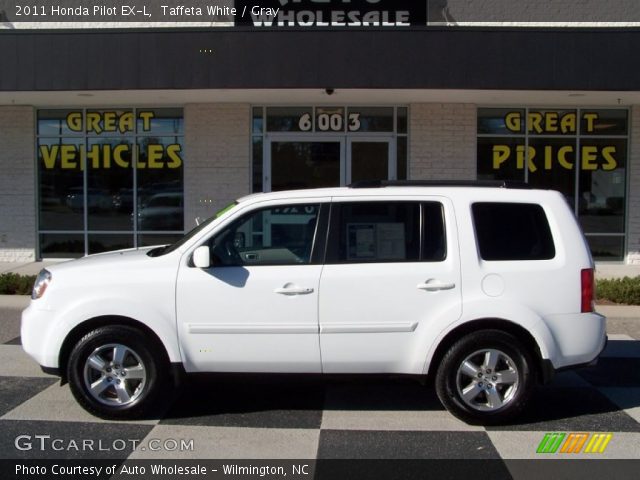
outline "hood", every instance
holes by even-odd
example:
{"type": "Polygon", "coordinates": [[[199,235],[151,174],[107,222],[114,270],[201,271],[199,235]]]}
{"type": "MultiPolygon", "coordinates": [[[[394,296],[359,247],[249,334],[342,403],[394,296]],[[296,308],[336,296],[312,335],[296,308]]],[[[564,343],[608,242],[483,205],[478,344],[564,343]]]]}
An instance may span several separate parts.
{"type": "Polygon", "coordinates": [[[46,269],[53,274],[57,272],[65,272],[71,269],[96,268],[106,269],[107,268],[120,268],[126,265],[149,261],[154,258],[147,255],[149,251],[157,247],[155,246],[136,249],[129,249],[95,254],[77,259],[48,266],[46,269]]]}

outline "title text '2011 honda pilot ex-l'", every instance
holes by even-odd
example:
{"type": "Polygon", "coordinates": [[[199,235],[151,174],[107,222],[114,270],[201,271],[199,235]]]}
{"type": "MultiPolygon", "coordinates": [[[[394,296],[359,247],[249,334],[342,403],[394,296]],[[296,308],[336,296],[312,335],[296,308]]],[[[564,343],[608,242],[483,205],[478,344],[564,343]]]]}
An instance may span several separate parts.
{"type": "Polygon", "coordinates": [[[242,198],[171,245],[93,255],[47,268],[37,278],[30,305],[22,315],[22,346],[46,371],[62,376],[83,408],[107,418],[129,418],[146,414],[171,385],[173,371],[332,374],[388,374],[433,375],[438,396],[449,411],[469,423],[505,423],[525,408],[535,383],[549,381],[555,370],[592,363],[606,345],[605,318],[594,312],[594,266],[586,241],[566,200],[560,193],[506,184],[404,182],[364,182],[351,187],[258,194],[242,198]]]}

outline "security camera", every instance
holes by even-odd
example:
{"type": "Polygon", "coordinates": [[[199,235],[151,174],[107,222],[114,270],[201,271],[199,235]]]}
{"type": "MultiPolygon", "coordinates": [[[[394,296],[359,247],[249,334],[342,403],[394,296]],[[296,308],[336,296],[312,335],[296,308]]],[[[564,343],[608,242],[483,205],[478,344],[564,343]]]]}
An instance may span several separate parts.
{"type": "Polygon", "coordinates": [[[326,88],[325,91],[326,94],[330,96],[334,94],[335,93],[335,89],[333,88],[326,88]]]}

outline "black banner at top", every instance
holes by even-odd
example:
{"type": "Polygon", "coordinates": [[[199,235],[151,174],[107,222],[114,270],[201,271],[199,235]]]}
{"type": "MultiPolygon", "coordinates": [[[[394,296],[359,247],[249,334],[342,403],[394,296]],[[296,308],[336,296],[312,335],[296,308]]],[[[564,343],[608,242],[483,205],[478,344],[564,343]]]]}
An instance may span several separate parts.
{"type": "Polygon", "coordinates": [[[332,28],[375,27],[398,27],[423,26],[427,24],[427,1],[421,0],[261,0],[257,2],[250,0],[236,0],[235,4],[238,14],[235,18],[235,26],[262,28],[284,28],[288,27],[307,28],[319,27],[332,28]]]}
{"type": "Polygon", "coordinates": [[[323,28],[342,29],[359,28],[398,29],[428,25],[445,26],[484,24],[509,26],[513,24],[564,26],[570,25],[581,26],[589,25],[608,26],[619,24],[637,27],[640,23],[640,0],[634,0],[423,0],[0,0],[0,28],[19,28],[22,22],[41,24],[52,23],[72,23],[93,24],[98,28],[124,22],[174,24],[223,27],[235,26],[260,29],[297,28],[310,29],[323,28]]]}

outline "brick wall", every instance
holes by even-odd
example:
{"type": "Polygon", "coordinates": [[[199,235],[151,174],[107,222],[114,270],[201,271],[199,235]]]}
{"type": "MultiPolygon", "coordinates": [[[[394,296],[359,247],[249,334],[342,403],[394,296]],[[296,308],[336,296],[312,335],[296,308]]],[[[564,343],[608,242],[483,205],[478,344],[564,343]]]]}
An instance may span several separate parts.
{"type": "Polygon", "coordinates": [[[194,221],[195,217],[207,218],[224,206],[235,199],[250,193],[250,106],[242,104],[191,104],[184,107],[185,127],[185,193],[185,229],[189,230],[195,225],[194,221]]]}
{"type": "Polygon", "coordinates": [[[632,106],[630,114],[630,147],[630,156],[628,162],[629,189],[628,194],[628,230],[627,263],[631,264],[640,265],[640,106],[632,106]]]}
{"type": "Polygon", "coordinates": [[[464,180],[472,180],[476,178],[476,136],[477,106],[469,104],[413,104],[410,108],[410,179],[441,180],[447,179],[464,180]]]}
{"type": "Polygon", "coordinates": [[[35,260],[36,232],[35,199],[34,122],[34,111],[32,107],[0,106],[0,262],[31,261],[35,260]]]}

